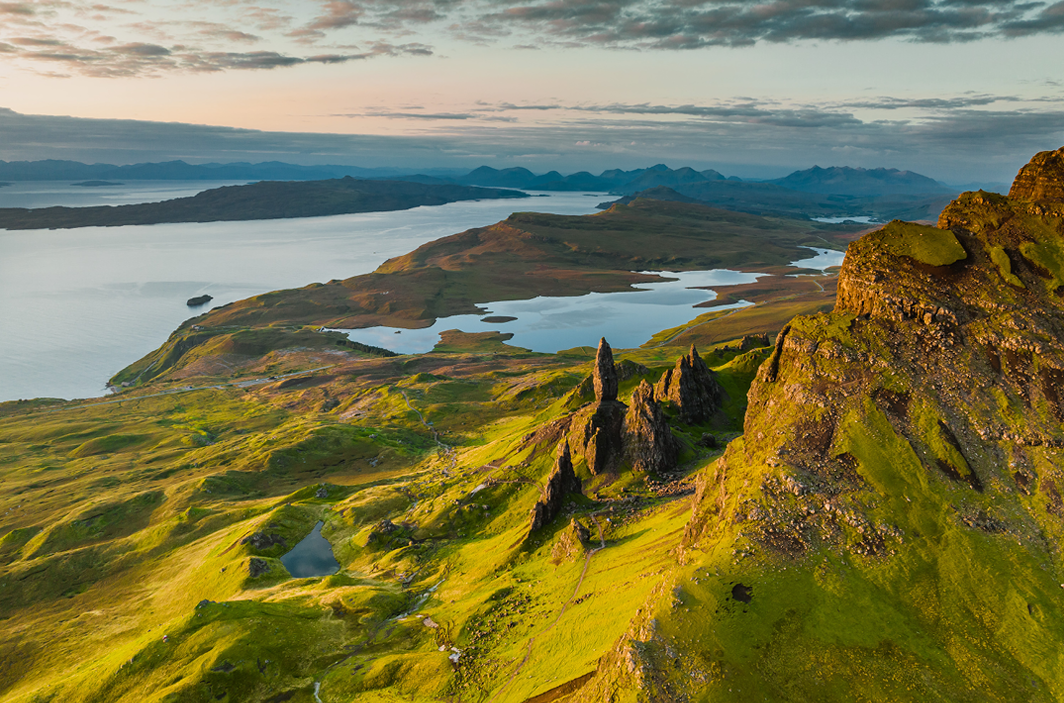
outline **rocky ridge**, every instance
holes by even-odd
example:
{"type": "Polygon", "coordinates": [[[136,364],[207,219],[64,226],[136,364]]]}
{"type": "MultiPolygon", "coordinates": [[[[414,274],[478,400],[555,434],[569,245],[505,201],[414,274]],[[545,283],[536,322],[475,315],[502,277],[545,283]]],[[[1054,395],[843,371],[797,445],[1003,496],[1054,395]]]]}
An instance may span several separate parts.
{"type": "Polygon", "coordinates": [[[638,686],[644,700],[732,700],[735,692],[752,690],[771,700],[846,700],[860,689],[890,700],[1059,700],[1064,694],[1064,678],[1057,653],[1064,645],[1064,498],[1064,397],[1064,221],[1058,201],[1064,192],[1064,150],[1039,154],[1021,171],[1008,198],[983,192],[964,194],[947,206],[936,229],[897,221],[851,244],[842,267],[835,311],[793,320],[777,337],[775,350],[751,387],[743,437],[732,442],[721,459],[700,476],[682,556],[688,575],[660,594],[603,661],[596,680],[581,691],[578,700],[601,700],[638,686]]]}
{"type": "Polygon", "coordinates": [[[530,532],[538,530],[550,522],[561,513],[567,498],[570,494],[581,494],[581,481],[575,474],[571,458],[571,452],[568,442],[563,440],[558,447],[554,468],[549,476],[539,499],[533,507],[530,514],[530,532]]]}

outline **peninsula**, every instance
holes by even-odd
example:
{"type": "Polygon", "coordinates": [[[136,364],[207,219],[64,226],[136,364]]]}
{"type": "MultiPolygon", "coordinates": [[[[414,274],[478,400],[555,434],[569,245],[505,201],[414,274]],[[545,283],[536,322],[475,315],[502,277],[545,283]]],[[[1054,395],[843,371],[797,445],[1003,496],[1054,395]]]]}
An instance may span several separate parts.
{"type": "Polygon", "coordinates": [[[228,186],[204,191],[194,196],[152,203],[113,206],[25,208],[0,208],[0,229],[60,229],[96,226],[145,225],[149,224],[297,218],[408,209],[425,205],[439,205],[457,201],[530,197],[524,192],[449,184],[430,184],[389,180],[367,180],[346,177],[319,181],[267,181],[241,186],[228,186]]]}

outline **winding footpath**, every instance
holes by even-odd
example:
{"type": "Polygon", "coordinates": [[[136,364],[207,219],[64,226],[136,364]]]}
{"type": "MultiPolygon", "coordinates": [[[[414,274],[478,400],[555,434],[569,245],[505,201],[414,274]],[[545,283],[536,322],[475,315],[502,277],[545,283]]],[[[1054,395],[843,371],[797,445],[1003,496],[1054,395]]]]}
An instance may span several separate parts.
{"type": "Polygon", "coordinates": [[[438,431],[431,422],[426,421],[422,413],[412,405],[406,391],[402,389],[400,392],[408,408],[415,413],[416,413],[422,425],[428,429],[433,435],[433,439],[444,455],[449,457],[451,461],[449,469],[454,470],[457,463],[457,453],[455,448],[442,442],[438,431]]]}
{"type": "Polygon", "coordinates": [[[603,550],[606,546],[601,525],[597,513],[591,513],[590,518],[595,524],[599,539],[600,546],[589,551],[586,557],[582,572],[571,597],[563,605],[556,618],[545,629],[529,638],[523,659],[507,680],[493,695],[487,702],[492,703],[499,698],[515,679],[529,660],[536,639],[550,632],[558,623],[568,608],[577,598],[594,555],[603,550]]]}

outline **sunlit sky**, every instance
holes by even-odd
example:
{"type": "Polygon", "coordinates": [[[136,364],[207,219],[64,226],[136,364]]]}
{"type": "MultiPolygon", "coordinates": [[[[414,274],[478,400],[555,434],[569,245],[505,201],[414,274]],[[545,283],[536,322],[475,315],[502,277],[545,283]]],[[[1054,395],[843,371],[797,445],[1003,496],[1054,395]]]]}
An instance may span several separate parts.
{"type": "Polygon", "coordinates": [[[1007,181],[1034,152],[1064,145],[1064,2],[1014,2],[1010,0],[505,0],[336,0],[313,2],[116,0],[106,4],[46,0],[0,3],[0,160],[63,158],[94,162],[273,160],[414,168],[528,167],[534,171],[692,165],[744,177],[770,177],[815,164],[907,168],[950,182],[1007,181]]]}

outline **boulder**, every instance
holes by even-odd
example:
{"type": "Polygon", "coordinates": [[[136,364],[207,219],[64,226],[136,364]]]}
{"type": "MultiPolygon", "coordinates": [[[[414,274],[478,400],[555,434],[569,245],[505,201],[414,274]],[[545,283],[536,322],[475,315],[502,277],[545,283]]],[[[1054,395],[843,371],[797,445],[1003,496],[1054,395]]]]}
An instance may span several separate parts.
{"type": "Polygon", "coordinates": [[[560,534],[551,551],[551,561],[556,565],[561,563],[574,561],[585,554],[590,544],[591,534],[587,527],[586,527],[574,517],[567,528],[560,534]]]}
{"type": "Polygon", "coordinates": [[[268,534],[261,531],[257,531],[251,535],[243,538],[240,543],[242,545],[249,545],[254,549],[260,551],[268,549],[276,545],[280,545],[287,549],[287,544],[284,538],[276,534],[268,534]]]}
{"type": "Polygon", "coordinates": [[[679,359],[673,369],[667,370],[659,380],[654,389],[656,398],[660,401],[671,402],[679,411],[681,420],[687,424],[702,424],[708,422],[721,407],[724,397],[724,391],[715,376],[698,354],[693,344],[688,354],[679,359]]]}
{"type": "Polygon", "coordinates": [[[623,437],[625,456],[634,470],[654,473],[674,468],[679,456],[679,445],[666,422],[661,408],[654,398],[654,390],[644,379],[634,391],[623,422],[623,437]]]}
{"type": "Polygon", "coordinates": [[[250,577],[255,578],[261,576],[269,571],[269,563],[264,559],[253,557],[249,560],[248,567],[248,573],[250,577]]]}
{"type": "Polygon", "coordinates": [[[571,451],[567,441],[563,440],[559,446],[556,456],[554,468],[549,476],[539,499],[532,509],[530,515],[530,531],[538,530],[558,516],[564,507],[566,497],[571,493],[582,494],[581,480],[576,476],[571,459],[571,451]]]}

